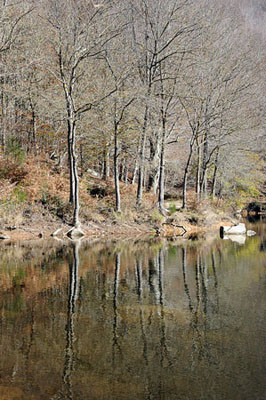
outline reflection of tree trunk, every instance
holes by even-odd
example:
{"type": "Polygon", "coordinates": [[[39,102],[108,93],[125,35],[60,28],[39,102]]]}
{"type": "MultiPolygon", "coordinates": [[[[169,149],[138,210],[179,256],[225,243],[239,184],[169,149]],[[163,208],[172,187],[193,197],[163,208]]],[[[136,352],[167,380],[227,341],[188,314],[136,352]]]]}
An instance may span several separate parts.
{"type": "Polygon", "coordinates": [[[136,272],[137,292],[139,300],[139,314],[140,320],[141,336],[143,343],[143,358],[145,362],[146,370],[145,369],[145,374],[147,381],[147,385],[145,385],[146,395],[146,399],[150,399],[152,395],[150,389],[151,385],[151,381],[150,374],[148,368],[149,364],[148,353],[148,345],[147,338],[145,330],[145,315],[143,311],[142,303],[142,260],[139,258],[137,258],[136,265],[136,272]]]}
{"type": "Polygon", "coordinates": [[[141,299],[142,293],[142,263],[140,259],[138,257],[136,264],[136,268],[137,286],[137,291],[139,298],[140,299],[141,299]]]}
{"type": "Polygon", "coordinates": [[[205,279],[205,273],[207,273],[207,270],[206,257],[204,257],[203,262],[201,261],[199,265],[200,273],[201,277],[202,295],[203,308],[204,314],[207,314],[208,296],[207,293],[207,288],[206,283],[207,279],[205,279]]]}
{"type": "Polygon", "coordinates": [[[216,312],[220,311],[219,310],[219,305],[218,288],[218,279],[216,269],[216,258],[214,253],[213,250],[211,255],[212,257],[212,266],[214,277],[214,283],[216,298],[216,312]]]}
{"type": "Polygon", "coordinates": [[[71,377],[72,372],[74,368],[74,350],[73,346],[75,338],[74,331],[74,318],[76,301],[78,296],[78,280],[79,258],[79,247],[80,243],[76,240],[73,244],[73,255],[74,261],[69,267],[69,283],[68,306],[67,321],[65,329],[66,333],[66,339],[65,358],[63,374],[63,380],[66,386],[68,394],[68,399],[73,399],[71,377]]]}
{"type": "MultiPolygon", "coordinates": [[[[166,359],[168,363],[168,366],[171,368],[172,364],[167,346],[166,333],[165,315],[164,308],[164,287],[163,283],[164,267],[164,258],[163,249],[159,249],[158,262],[158,274],[159,282],[160,304],[160,319],[161,325],[160,323],[161,333],[160,341],[161,357],[161,367],[164,368],[164,360],[166,359]]],[[[161,383],[160,381],[160,385],[161,387],[161,383]]]]}
{"type": "Polygon", "coordinates": [[[187,249],[188,248],[184,247],[182,249],[182,263],[183,275],[184,289],[186,294],[188,298],[189,306],[190,311],[193,312],[193,308],[190,294],[186,276],[187,276],[187,249]]]}
{"type": "Polygon", "coordinates": [[[117,308],[118,299],[117,301],[118,295],[119,284],[120,266],[120,253],[116,253],[115,272],[114,282],[113,297],[113,311],[114,315],[113,324],[113,340],[112,351],[113,365],[115,362],[115,349],[118,348],[119,352],[121,352],[120,345],[119,347],[118,340],[117,328],[118,312],[118,306],[117,308]]]}
{"type": "MultiPolygon", "coordinates": [[[[30,355],[31,349],[34,341],[35,327],[35,318],[34,311],[35,303],[32,303],[31,305],[30,324],[30,332],[29,343],[26,349],[25,359],[26,363],[26,373],[29,378],[31,376],[31,372],[30,355]]],[[[19,363],[17,362],[13,369],[12,376],[14,377],[17,373],[19,363]]]]}

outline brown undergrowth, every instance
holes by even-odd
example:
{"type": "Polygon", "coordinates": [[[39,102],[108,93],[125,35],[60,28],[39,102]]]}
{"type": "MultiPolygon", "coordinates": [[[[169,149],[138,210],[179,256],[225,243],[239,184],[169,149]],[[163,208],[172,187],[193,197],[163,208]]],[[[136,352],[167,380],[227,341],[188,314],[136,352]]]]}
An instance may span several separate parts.
{"type": "MultiPolygon", "coordinates": [[[[102,180],[86,173],[80,178],[80,217],[86,236],[113,236],[155,234],[159,232],[163,236],[175,236],[180,234],[180,230],[173,229],[174,223],[184,226],[187,232],[202,232],[209,226],[217,225],[225,215],[221,210],[217,214],[217,209],[209,202],[198,202],[192,192],[188,194],[189,211],[182,211],[180,200],[170,200],[166,202],[168,216],[162,216],[159,212],[157,206],[157,198],[151,193],[145,193],[143,197],[143,206],[136,208],[136,185],[120,183],[122,206],[122,213],[115,212],[115,193],[112,179],[102,180]]],[[[66,167],[59,167],[44,154],[35,157],[31,156],[26,157],[23,163],[19,164],[0,154],[0,231],[13,239],[28,239],[49,235],[58,228],[62,228],[61,236],[68,231],[71,222],[73,209],[68,201],[69,191],[69,175],[66,167]]]]}

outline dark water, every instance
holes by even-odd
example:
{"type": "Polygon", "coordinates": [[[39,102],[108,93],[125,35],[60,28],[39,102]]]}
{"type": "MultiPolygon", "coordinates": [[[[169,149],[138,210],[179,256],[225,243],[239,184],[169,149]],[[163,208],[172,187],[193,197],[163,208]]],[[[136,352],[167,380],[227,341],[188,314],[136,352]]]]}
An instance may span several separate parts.
{"type": "Polygon", "coordinates": [[[214,238],[203,241],[183,242],[178,244],[156,241],[148,242],[130,240],[119,242],[69,244],[39,241],[34,244],[0,245],[0,400],[38,399],[53,400],[65,399],[100,400],[160,400],[209,400],[261,400],[266,398],[265,353],[266,344],[265,237],[265,224],[251,225],[259,234],[246,240],[245,244],[214,238]]]}

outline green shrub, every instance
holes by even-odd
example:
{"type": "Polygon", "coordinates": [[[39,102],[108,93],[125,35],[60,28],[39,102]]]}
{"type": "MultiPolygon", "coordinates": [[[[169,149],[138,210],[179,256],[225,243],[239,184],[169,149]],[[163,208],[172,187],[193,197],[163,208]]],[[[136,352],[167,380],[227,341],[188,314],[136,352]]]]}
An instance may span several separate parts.
{"type": "Polygon", "coordinates": [[[7,156],[13,160],[18,166],[21,166],[25,160],[26,154],[25,150],[24,150],[16,137],[9,137],[6,144],[6,148],[5,152],[7,156]]]}
{"type": "Polygon", "coordinates": [[[157,223],[161,223],[163,222],[165,218],[164,217],[157,208],[155,209],[151,212],[151,213],[150,217],[152,222],[157,223]]]}
{"type": "Polygon", "coordinates": [[[176,207],[176,205],[175,204],[171,204],[169,208],[170,215],[174,214],[177,210],[176,207]]]}
{"type": "Polygon", "coordinates": [[[18,203],[23,203],[27,198],[27,193],[24,191],[23,190],[20,186],[18,186],[14,189],[13,193],[13,197],[15,202],[18,203]]]}

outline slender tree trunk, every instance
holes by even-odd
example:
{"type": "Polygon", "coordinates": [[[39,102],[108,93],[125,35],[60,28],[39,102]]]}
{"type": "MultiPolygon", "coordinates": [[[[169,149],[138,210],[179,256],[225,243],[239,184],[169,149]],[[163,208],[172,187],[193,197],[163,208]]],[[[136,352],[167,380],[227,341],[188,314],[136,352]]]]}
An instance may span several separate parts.
{"type": "Polygon", "coordinates": [[[216,193],[217,174],[218,169],[219,153],[219,147],[217,150],[215,161],[213,177],[212,182],[212,198],[214,198],[216,193]]]}
{"type": "Polygon", "coordinates": [[[123,178],[123,180],[127,185],[128,181],[128,161],[126,158],[125,163],[123,178]]]}
{"type": "Polygon", "coordinates": [[[74,184],[74,209],[73,224],[75,228],[80,228],[79,213],[80,206],[79,201],[79,181],[77,163],[77,158],[75,150],[76,143],[75,142],[76,138],[75,137],[75,131],[76,125],[74,121],[73,123],[72,131],[73,137],[72,135],[71,150],[71,163],[73,168],[72,171],[73,177],[71,178],[71,182],[72,180],[74,184]]]}
{"type": "Polygon", "coordinates": [[[203,192],[205,200],[207,197],[207,177],[208,157],[208,145],[209,137],[208,139],[209,127],[208,108],[208,104],[206,105],[205,116],[205,132],[203,142],[203,151],[202,168],[201,187],[201,192],[202,194],[203,192]]]}
{"type": "Polygon", "coordinates": [[[193,149],[193,143],[190,143],[190,151],[185,168],[183,182],[183,201],[182,208],[185,209],[187,208],[187,186],[188,174],[190,163],[192,157],[193,149]]]}
{"type": "Polygon", "coordinates": [[[203,192],[205,199],[207,196],[207,166],[208,148],[208,140],[207,131],[204,136],[203,154],[202,167],[201,184],[201,188],[200,189],[202,194],[203,192]]]}
{"type": "Polygon", "coordinates": [[[134,184],[136,183],[137,175],[138,175],[139,163],[139,158],[141,142],[141,136],[138,141],[138,145],[136,158],[135,160],[133,172],[132,177],[132,182],[130,183],[134,184]]]}
{"type": "Polygon", "coordinates": [[[31,116],[32,133],[31,143],[30,144],[36,154],[36,130],[37,132],[36,125],[36,117],[35,108],[31,98],[31,95],[30,97],[30,105],[32,117],[31,116]]]}
{"type": "Polygon", "coordinates": [[[164,195],[165,175],[165,144],[166,128],[166,124],[165,117],[163,117],[162,120],[162,131],[161,148],[160,159],[159,180],[159,186],[158,203],[159,209],[163,214],[164,208],[164,195]]]}
{"type": "MultiPolygon", "coordinates": [[[[1,113],[2,121],[1,138],[1,144],[3,152],[5,152],[6,142],[6,107],[5,96],[4,91],[2,91],[1,96],[1,113]]],[[[5,79],[4,82],[5,84],[5,79]]]]}
{"type": "Polygon", "coordinates": [[[144,116],[144,120],[142,132],[140,148],[139,163],[138,187],[137,190],[137,205],[140,206],[142,202],[143,193],[144,173],[145,156],[146,136],[147,127],[148,115],[148,105],[146,104],[144,116]]]}
{"type": "Polygon", "coordinates": [[[114,174],[116,201],[116,212],[121,212],[121,203],[120,196],[119,177],[118,157],[118,129],[116,121],[114,123],[114,174]]]}
{"type": "Polygon", "coordinates": [[[82,142],[79,147],[80,159],[80,176],[83,177],[84,171],[84,162],[83,151],[83,147],[82,142]]]}
{"type": "Polygon", "coordinates": [[[73,162],[73,155],[72,157],[73,151],[73,128],[74,128],[72,120],[71,122],[71,118],[69,115],[68,122],[68,158],[69,166],[70,180],[69,184],[70,184],[69,198],[69,202],[73,204],[74,203],[75,191],[74,171],[72,170],[74,169],[73,162]]]}
{"type": "Polygon", "coordinates": [[[201,192],[200,178],[201,176],[201,145],[197,140],[197,165],[196,182],[196,189],[197,199],[200,200],[201,192]]]}
{"type": "Polygon", "coordinates": [[[104,148],[103,161],[103,173],[102,175],[103,179],[107,180],[110,176],[110,161],[109,146],[106,144],[104,148]]]}
{"type": "Polygon", "coordinates": [[[138,162],[136,159],[135,164],[132,177],[132,184],[135,184],[138,172],[138,162]]]}

